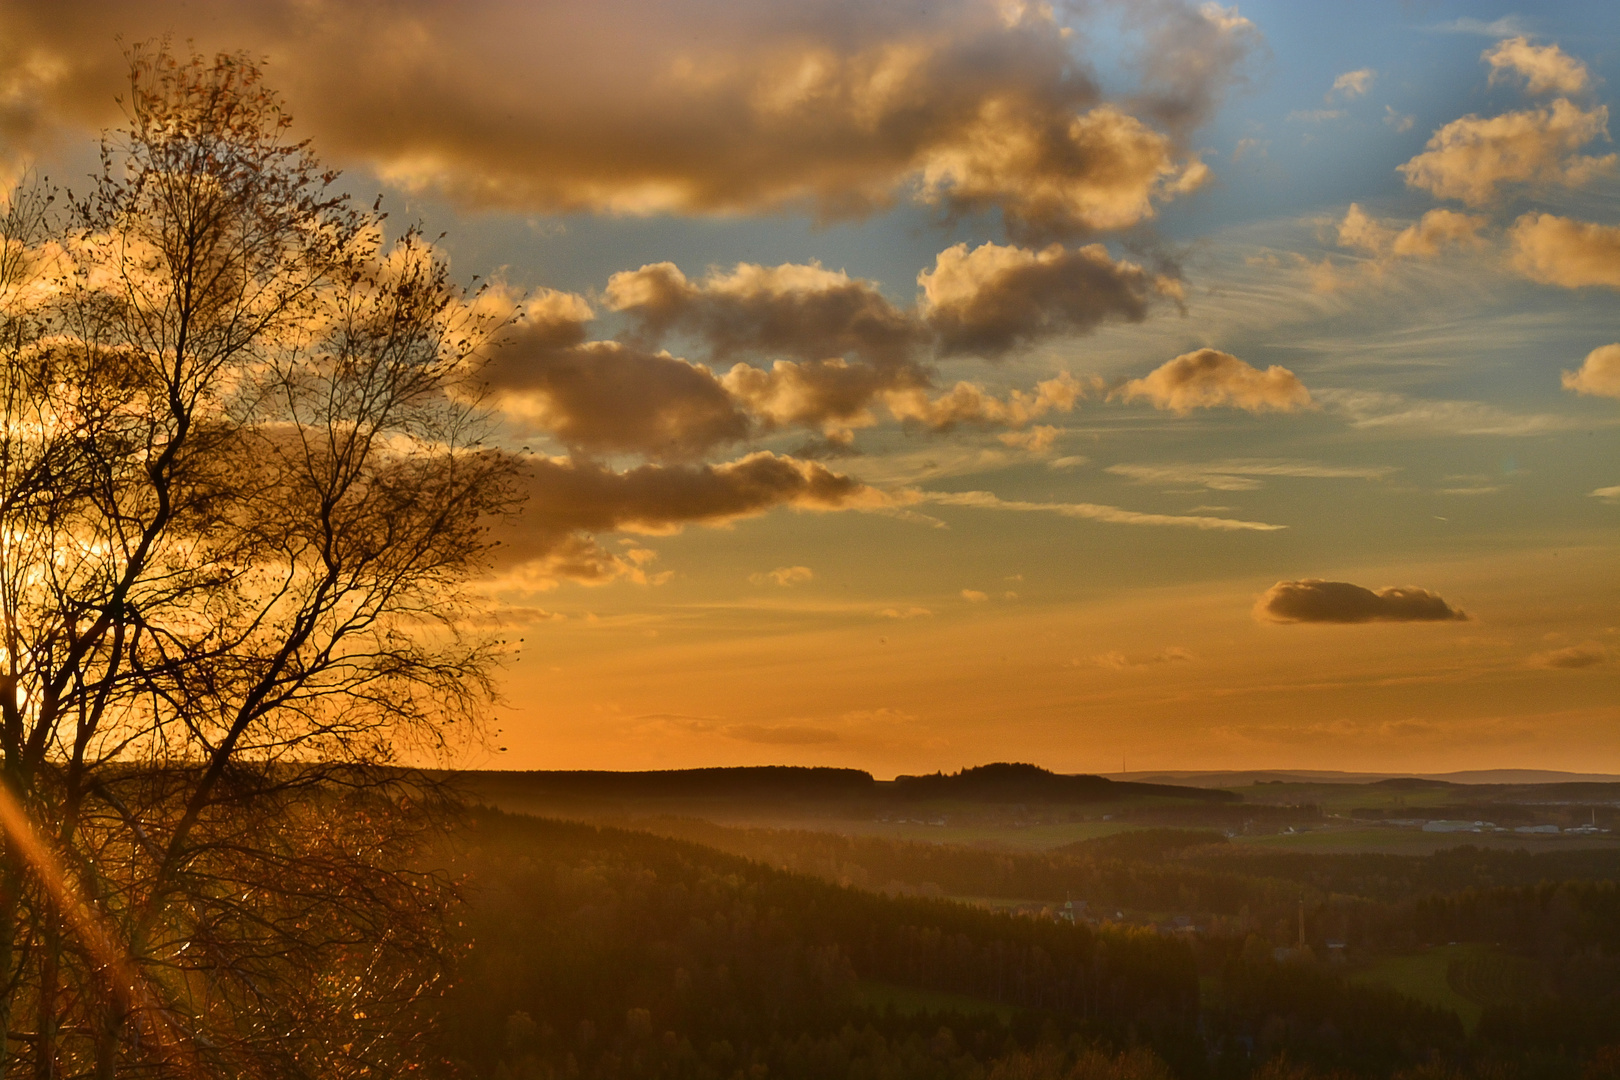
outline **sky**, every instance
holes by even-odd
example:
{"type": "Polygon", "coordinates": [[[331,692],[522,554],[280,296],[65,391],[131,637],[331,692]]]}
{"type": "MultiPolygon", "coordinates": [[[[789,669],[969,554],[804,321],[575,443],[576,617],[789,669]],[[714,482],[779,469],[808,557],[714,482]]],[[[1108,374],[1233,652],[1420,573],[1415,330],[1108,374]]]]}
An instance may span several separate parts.
{"type": "Polygon", "coordinates": [[[486,281],[514,312],[486,368],[493,438],[527,460],[527,503],[480,589],[511,644],[491,744],[462,763],[497,768],[663,768],[774,763],[852,766],[886,776],[1015,759],[1073,772],[1286,767],[1394,771],[1517,767],[1620,772],[1620,175],[1610,118],[1620,80],[1620,6],[1610,3],[1257,2],[948,0],[600,0],[590,3],[153,0],[145,4],[0,2],[0,168],[45,172],[70,184],[93,165],[89,136],[116,120],[122,45],[159,36],[262,57],[296,124],[354,193],[434,235],[458,277],[486,281]]]}

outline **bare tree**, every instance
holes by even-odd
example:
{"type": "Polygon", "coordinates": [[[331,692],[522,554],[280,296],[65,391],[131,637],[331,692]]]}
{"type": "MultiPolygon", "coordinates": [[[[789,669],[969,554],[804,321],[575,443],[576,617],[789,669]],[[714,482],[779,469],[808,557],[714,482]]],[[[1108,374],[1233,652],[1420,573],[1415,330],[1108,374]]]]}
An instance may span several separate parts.
{"type": "Polygon", "coordinates": [[[177,57],[165,46],[132,49],[126,128],[103,139],[100,171],[83,197],[60,199],[40,186],[14,195],[0,228],[0,620],[0,979],[0,1066],[37,1075],[395,1075],[422,1063],[420,1012],[443,968],[445,890],[419,851],[434,802],[431,787],[392,765],[441,749],[477,727],[497,643],[473,632],[468,589],[489,548],[485,525],[513,507],[511,460],[490,447],[470,381],[495,317],[450,281],[445,261],[416,230],[385,243],[382,215],[354,208],[303,144],[249,57],[177,57]]]}

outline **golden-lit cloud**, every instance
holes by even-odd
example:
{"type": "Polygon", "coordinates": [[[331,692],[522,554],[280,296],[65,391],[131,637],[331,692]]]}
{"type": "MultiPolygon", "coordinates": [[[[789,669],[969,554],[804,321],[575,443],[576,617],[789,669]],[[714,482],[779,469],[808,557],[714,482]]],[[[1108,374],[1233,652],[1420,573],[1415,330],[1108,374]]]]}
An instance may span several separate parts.
{"type": "Polygon", "coordinates": [[[1368,67],[1346,72],[1336,77],[1325,99],[1330,101],[1336,96],[1345,100],[1361,97],[1367,93],[1376,77],[1376,72],[1368,67]]]}
{"type": "Polygon", "coordinates": [[[1578,187],[1614,169],[1617,155],[1585,156],[1577,151],[1607,134],[1608,110],[1602,105],[1586,110],[1561,97],[1544,108],[1510,112],[1486,119],[1471,114],[1446,124],[1430,137],[1425,151],[1398,167],[1409,186],[1425,190],[1440,198],[1455,199],[1471,205],[1483,205],[1495,201],[1500,187],[1511,184],[1578,187]]]}
{"type": "Polygon", "coordinates": [[[1417,587],[1389,587],[1373,590],[1355,584],[1317,579],[1279,581],[1257,599],[1253,612],[1258,620],[1282,623],[1346,623],[1438,621],[1460,621],[1469,619],[1465,613],[1452,607],[1438,594],[1417,587]]]}
{"type": "Polygon", "coordinates": [[[1038,383],[1034,393],[1012,389],[1005,398],[998,398],[979,385],[963,381],[942,394],[931,397],[923,390],[895,391],[884,396],[887,406],[895,419],[917,423],[933,431],[947,431],[959,425],[1004,425],[1017,429],[1052,412],[1070,412],[1084,395],[1085,388],[1067,372],[1038,383]]]}
{"type": "Polygon", "coordinates": [[[1247,491],[1261,489],[1264,478],[1355,479],[1373,480],[1382,479],[1398,471],[1395,467],[1336,466],[1307,461],[1228,460],[1199,464],[1114,464],[1104,470],[1140,483],[1225,491],[1247,491]]]}
{"type": "Polygon", "coordinates": [[[1576,645],[1544,651],[1531,656],[1529,662],[1531,666],[1559,670],[1578,670],[1596,667],[1608,663],[1614,652],[1602,643],[1589,641],[1576,645]]]}
{"type": "Polygon", "coordinates": [[[1577,370],[1562,372],[1562,384],[1564,388],[1582,394],[1620,398],[1620,342],[1598,347],[1590,352],[1577,370]]]}
{"type": "Polygon", "coordinates": [[[1145,398],[1157,408],[1184,414],[1195,408],[1234,407],[1257,413],[1270,410],[1287,412],[1314,407],[1308,390],[1290,370],[1274,365],[1262,372],[1233,355],[1211,348],[1204,348],[1173,358],[1143,378],[1131,380],[1113,392],[1113,396],[1129,401],[1145,398]]]}
{"type": "Polygon", "coordinates": [[[767,572],[751,574],[749,580],[755,584],[771,583],[781,587],[791,587],[808,583],[813,580],[814,574],[810,567],[796,565],[779,567],[767,572]]]}
{"type": "Polygon", "coordinates": [[[1209,173],[1182,138],[1208,115],[1259,37],[1251,23],[1219,5],[1167,0],[1146,6],[1140,85],[1129,99],[1108,100],[1080,58],[1085,48],[1046,4],[940,0],[920,19],[911,9],[805,0],[786,15],[775,0],[701,0],[675,5],[599,0],[587,6],[439,0],[393,5],[154,0],[136,6],[104,0],[72,7],[18,0],[3,15],[5,65],[22,89],[0,113],[6,131],[40,139],[53,125],[109,121],[122,70],[114,36],[135,42],[171,33],[206,50],[243,48],[266,57],[301,126],[331,158],[368,165],[397,185],[475,205],[533,212],[750,213],[805,206],[823,217],[858,217],[911,197],[954,212],[996,208],[1014,231],[1054,234],[1127,227],[1154,216],[1157,204],[1200,187],[1209,173]]]}
{"type": "Polygon", "coordinates": [[[1155,216],[1155,204],[1195,191],[1209,179],[1209,168],[1195,155],[1179,156],[1173,139],[1112,105],[1101,105],[1075,116],[1032,112],[1025,101],[1010,98],[986,100],[955,142],[934,147],[921,164],[922,198],[968,211],[1000,207],[1010,232],[1018,236],[1068,235],[1128,227],[1155,216]]]}
{"type": "Polygon", "coordinates": [[[1392,241],[1391,250],[1395,256],[1424,257],[1437,255],[1446,247],[1479,247],[1483,242],[1478,233],[1487,223],[1485,218],[1445,209],[1434,209],[1425,213],[1419,221],[1401,231],[1392,241]]]}
{"type": "Polygon", "coordinates": [[[1572,288],[1596,285],[1620,289],[1620,227],[1605,226],[1533,211],[1521,216],[1510,230],[1514,268],[1532,280],[1572,288]]]}
{"type": "Polygon", "coordinates": [[[1167,664],[1191,662],[1197,658],[1188,650],[1178,646],[1170,646],[1156,653],[1144,654],[1129,654],[1116,650],[1096,655],[1090,659],[1096,666],[1118,671],[1139,668],[1155,667],[1167,664]]]}
{"type": "Polygon", "coordinates": [[[1552,93],[1570,95],[1582,93],[1589,86],[1589,74],[1583,63],[1565,53],[1555,44],[1540,46],[1531,44],[1526,36],[1521,35],[1501,41],[1482,54],[1482,59],[1491,66],[1490,80],[1493,84],[1515,75],[1522,78],[1529,93],[1536,95],[1552,93]]]}
{"type": "Polygon", "coordinates": [[[1006,500],[984,490],[952,493],[922,492],[917,496],[923,501],[942,505],[1017,512],[1049,513],[1064,517],[1099,521],[1114,524],[1161,526],[1209,531],[1278,531],[1287,527],[1282,525],[1200,515],[1174,515],[1138,512],[1113,506],[1087,503],[1064,503],[1006,500]]]}
{"type": "Polygon", "coordinates": [[[848,476],[832,472],[819,464],[761,452],[719,465],[671,466],[648,464],[620,472],[597,463],[539,457],[527,461],[526,502],[516,524],[502,531],[502,565],[537,564],[543,573],[590,582],[628,576],[638,562],[605,548],[596,536],[613,531],[666,536],[690,524],[722,525],[782,507],[826,511],[889,505],[891,497],[848,476]]]}
{"type": "Polygon", "coordinates": [[[1113,260],[1102,246],[1095,244],[1072,250],[1055,243],[1039,251],[987,242],[971,250],[962,242],[938,254],[934,269],[919,274],[922,314],[938,337],[938,349],[945,355],[967,353],[996,358],[1013,349],[1059,333],[1087,333],[1106,321],[1141,322],[1153,301],[1167,295],[1179,297],[1179,283],[1152,275],[1133,263],[1113,260]]]}

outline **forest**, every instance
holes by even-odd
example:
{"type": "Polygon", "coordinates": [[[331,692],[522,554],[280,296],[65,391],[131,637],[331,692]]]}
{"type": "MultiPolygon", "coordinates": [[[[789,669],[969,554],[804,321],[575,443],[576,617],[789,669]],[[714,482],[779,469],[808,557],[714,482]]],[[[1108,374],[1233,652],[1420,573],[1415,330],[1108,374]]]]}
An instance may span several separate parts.
{"type": "Polygon", "coordinates": [[[1302,1078],[1315,1076],[1608,1077],[1620,1061],[1620,853],[1614,846],[1540,852],[1461,845],[1425,855],[1261,851],[1213,829],[1137,828],[1036,852],[854,836],[824,830],[726,826],[690,817],[652,817],[619,827],[478,808],[468,812],[455,855],[466,904],[462,966],[433,1039],[446,1067],[467,1076],[501,1078],[1018,1077],[1302,1078]]]}

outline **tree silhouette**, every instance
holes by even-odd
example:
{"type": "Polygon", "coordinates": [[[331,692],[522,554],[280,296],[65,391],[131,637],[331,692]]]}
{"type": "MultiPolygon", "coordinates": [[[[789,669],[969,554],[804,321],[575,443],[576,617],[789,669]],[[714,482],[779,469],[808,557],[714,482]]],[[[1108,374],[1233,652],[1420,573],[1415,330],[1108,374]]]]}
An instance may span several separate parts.
{"type": "Polygon", "coordinates": [[[40,184],[15,193],[0,224],[0,755],[0,980],[0,1067],[30,1063],[34,1075],[396,1075],[421,1063],[422,1012],[443,972],[448,883],[424,869],[436,802],[432,786],[396,766],[475,735],[499,644],[478,630],[468,582],[488,553],[487,523],[513,510],[512,461],[488,446],[472,379],[497,315],[451,282],[444,258],[414,229],[387,243],[380,213],[355,208],[301,141],[250,57],[177,56],[164,44],[131,49],[125,128],[103,138],[100,168],[85,195],[62,197],[40,184]]]}

